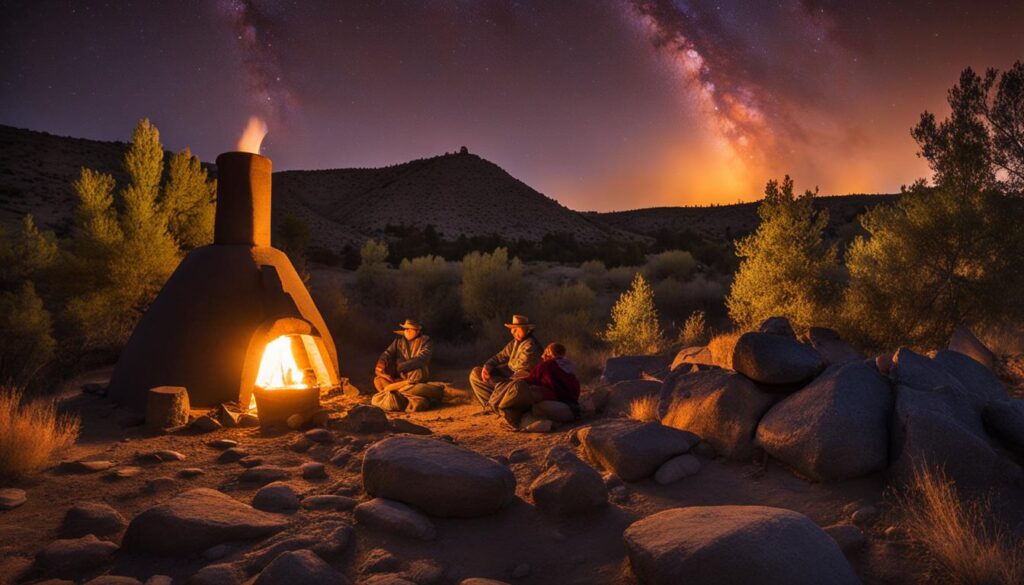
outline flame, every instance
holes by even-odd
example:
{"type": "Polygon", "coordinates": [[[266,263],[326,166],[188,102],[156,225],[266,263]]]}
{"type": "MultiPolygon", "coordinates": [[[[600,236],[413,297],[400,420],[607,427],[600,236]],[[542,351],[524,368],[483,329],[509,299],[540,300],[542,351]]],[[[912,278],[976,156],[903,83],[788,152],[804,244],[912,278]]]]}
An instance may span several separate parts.
{"type": "Polygon", "coordinates": [[[256,381],[256,385],[266,389],[301,388],[308,388],[307,384],[303,383],[303,371],[299,367],[292,351],[292,340],[290,336],[281,336],[268,343],[262,356],[256,381]]]}
{"type": "Polygon", "coordinates": [[[268,130],[266,122],[257,116],[250,116],[248,123],[239,140],[237,146],[237,151],[259,154],[261,144],[268,130]]]}

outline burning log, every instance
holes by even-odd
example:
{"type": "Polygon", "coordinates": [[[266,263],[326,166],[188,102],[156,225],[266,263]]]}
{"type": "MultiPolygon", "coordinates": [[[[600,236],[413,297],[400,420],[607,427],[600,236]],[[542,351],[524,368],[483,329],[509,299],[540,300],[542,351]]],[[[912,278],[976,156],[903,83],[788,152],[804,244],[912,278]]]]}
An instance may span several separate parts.
{"type": "Polygon", "coordinates": [[[189,420],[190,406],[188,393],[186,388],[178,386],[162,386],[151,388],[148,392],[146,406],[145,422],[147,426],[153,429],[166,428],[180,426],[187,424],[189,420]]]}

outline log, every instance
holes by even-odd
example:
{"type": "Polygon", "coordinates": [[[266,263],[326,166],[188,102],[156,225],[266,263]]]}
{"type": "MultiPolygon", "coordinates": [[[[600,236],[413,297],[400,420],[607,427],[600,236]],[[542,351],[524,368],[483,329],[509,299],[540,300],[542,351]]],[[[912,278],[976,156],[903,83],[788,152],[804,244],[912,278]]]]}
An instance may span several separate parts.
{"type": "Polygon", "coordinates": [[[189,422],[190,407],[188,393],[185,387],[168,386],[152,387],[148,392],[146,406],[146,414],[145,419],[147,427],[155,429],[182,426],[189,422]]]}

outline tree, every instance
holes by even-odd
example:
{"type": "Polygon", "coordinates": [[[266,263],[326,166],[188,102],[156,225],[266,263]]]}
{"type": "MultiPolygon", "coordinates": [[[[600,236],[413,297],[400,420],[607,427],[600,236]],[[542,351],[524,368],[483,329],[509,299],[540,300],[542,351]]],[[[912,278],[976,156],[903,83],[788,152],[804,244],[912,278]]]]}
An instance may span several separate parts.
{"type": "Polygon", "coordinates": [[[360,264],[356,271],[356,285],[358,293],[365,304],[387,304],[393,296],[393,288],[390,284],[387,271],[388,246],[386,242],[369,239],[360,250],[360,264]]]}
{"type": "Polygon", "coordinates": [[[814,209],[815,192],[807,191],[798,197],[793,194],[793,180],[787,174],[781,184],[774,180],[767,182],[764,199],[757,209],[762,222],[753,234],[737,242],[736,253],[742,259],[726,302],[730,316],[741,327],[752,326],[771,316],[786,316],[797,326],[804,327],[829,323],[841,289],[835,249],[824,240],[823,234],[828,221],[827,211],[814,209]]]}
{"type": "Polygon", "coordinates": [[[637,273],[630,288],[622,294],[612,308],[610,321],[603,337],[612,345],[614,352],[618,355],[654,354],[661,350],[662,338],[657,311],[655,307],[653,290],[641,274],[637,273]]]}
{"type": "Polygon", "coordinates": [[[1019,194],[1024,188],[1024,63],[1016,61],[1010,70],[1000,75],[996,69],[988,69],[983,78],[968,67],[961,74],[959,82],[949,90],[947,99],[952,112],[946,120],[937,123],[934,113],[925,111],[911,133],[920,146],[919,155],[928,161],[933,171],[935,185],[962,195],[988,190],[996,190],[1019,194]]]}
{"type": "Polygon", "coordinates": [[[167,219],[168,230],[181,250],[186,251],[212,242],[215,206],[216,181],[207,179],[207,172],[202,166],[198,158],[193,155],[188,147],[171,157],[168,164],[168,174],[160,201],[160,210],[167,219]]]}
{"type": "Polygon", "coordinates": [[[31,281],[23,281],[15,291],[0,292],[0,331],[4,331],[0,338],[0,385],[20,388],[30,384],[35,380],[36,374],[52,360],[55,353],[56,343],[52,335],[52,322],[50,313],[46,310],[31,281]]]}

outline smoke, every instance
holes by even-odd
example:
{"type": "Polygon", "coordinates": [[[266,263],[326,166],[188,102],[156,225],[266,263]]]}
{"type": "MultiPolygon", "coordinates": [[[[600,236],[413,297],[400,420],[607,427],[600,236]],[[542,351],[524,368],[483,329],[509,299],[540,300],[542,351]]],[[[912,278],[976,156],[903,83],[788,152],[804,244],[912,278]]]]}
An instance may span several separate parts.
{"type": "Polygon", "coordinates": [[[277,39],[274,28],[275,21],[269,4],[265,3],[263,8],[255,0],[221,0],[219,4],[220,11],[231,26],[233,36],[241,53],[248,82],[248,93],[255,111],[264,117],[279,123],[286,121],[289,113],[298,107],[298,100],[288,85],[286,73],[280,62],[277,39]]]}

